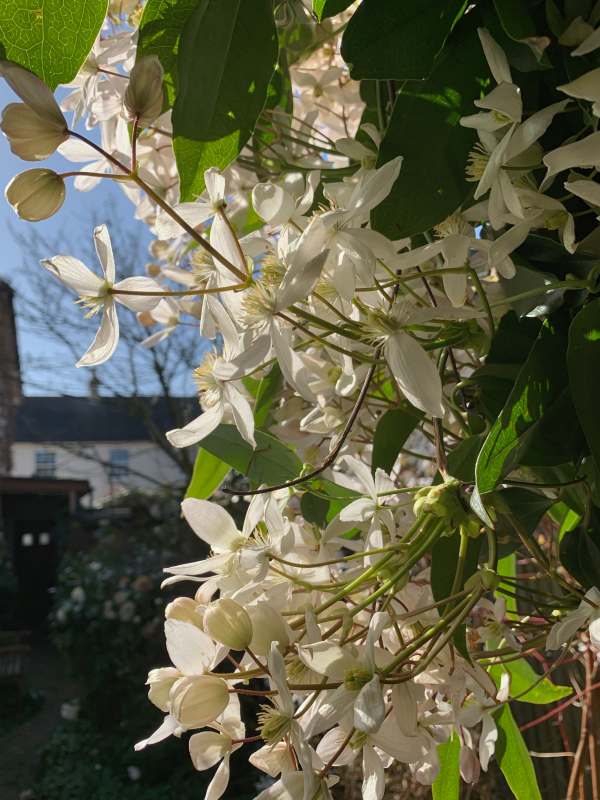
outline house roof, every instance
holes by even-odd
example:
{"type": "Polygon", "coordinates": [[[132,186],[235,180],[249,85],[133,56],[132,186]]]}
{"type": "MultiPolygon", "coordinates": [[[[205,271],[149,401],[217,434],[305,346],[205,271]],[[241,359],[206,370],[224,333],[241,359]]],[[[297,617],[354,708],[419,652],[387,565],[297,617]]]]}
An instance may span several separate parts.
{"type": "Polygon", "coordinates": [[[134,398],[100,397],[36,397],[23,397],[16,413],[14,442],[79,442],[152,441],[151,429],[161,433],[189,421],[199,413],[197,400],[185,398],[172,398],[172,409],[165,398],[138,397],[134,398]]]}

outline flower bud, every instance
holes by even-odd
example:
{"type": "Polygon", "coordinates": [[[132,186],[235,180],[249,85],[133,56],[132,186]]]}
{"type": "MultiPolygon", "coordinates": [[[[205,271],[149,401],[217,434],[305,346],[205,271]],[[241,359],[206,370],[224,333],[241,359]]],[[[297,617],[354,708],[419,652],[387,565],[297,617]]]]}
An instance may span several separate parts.
{"type": "Polygon", "coordinates": [[[0,128],[9,140],[11,151],[23,160],[32,161],[42,160],[49,157],[68,136],[66,125],[62,126],[56,125],[53,120],[41,117],[27,105],[20,103],[10,103],[4,109],[0,122],[0,128]]]}
{"type": "Polygon", "coordinates": [[[55,129],[67,130],[67,124],[65,118],[53,94],[43,81],[30,71],[15,63],[0,59],[0,74],[28,108],[49,125],[53,125],[55,129]]]}
{"type": "Polygon", "coordinates": [[[208,605],[204,614],[204,630],[216,641],[221,643],[234,650],[245,650],[252,640],[253,632],[251,619],[243,607],[229,598],[222,598],[208,605]]]}
{"type": "Polygon", "coordinates": [[[220,715],[229,703],[229,692],[226,682],[222,679],[215,676],[205,675],[199,675],[182,678],[176,681],[171,688],[169,702],[171,714],[183,728],[189,729],[207,725],[220,715]]]}
{"type": "Polygon", "coordinates": [[[164,96],[163,91],[163,68],[157,56],[149,54],[138,59],[130,74],[129,84],[125,93],[124,103],[128,116],[132,120],[137,117],[141,128],[154,121],[161,114],[164,96]]]}
{"type": "Polygon", "coordinates": [[[199,604],[193,599],[188,597],[179,597],[168,604],[165,609],[165,619],[174,619],[192,624],[201,629],[203,624],[202,615],[202,611],[199,604]]]}
{"type": "Polygon", "coordinates": [[[271,643],[275,641],[282,650],[288,646],[290,640],[287,626],[280,614],[267,603],[260,603],[254,606],[248,607],[247,611],[251,620],[253,633],[249,648],[258,655],[266,656],[270,653],[271,643]]]}
{"type": "Polygon", "coordinates": [[[169,698],[170,691],[174,683],[181,677],[181,673],[176,669],[172,667],[164,668],[154,669],[149,672],[146,684],[149,685],[148,697],[151,702],[162,711],[168,712],[169,698]]]}
{"type": "Polygon", "coordinates": [[[62,177],[50,169],[36,168],[24,172],[16,176],[10,181],[5,190],[6,199],[11,204],[18,215],[25,220],[36,221],[47,219],[59,210],[65,200],[65,186],[62,177]]]}

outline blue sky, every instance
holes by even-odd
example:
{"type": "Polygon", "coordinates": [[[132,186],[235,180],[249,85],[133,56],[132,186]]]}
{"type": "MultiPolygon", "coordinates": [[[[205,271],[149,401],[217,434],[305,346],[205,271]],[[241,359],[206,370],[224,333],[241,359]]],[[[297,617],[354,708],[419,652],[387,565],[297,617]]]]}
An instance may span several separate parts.
{"type": "MultiPolygon", "coordinates": [[[[144,224],[134,219],[134,206],[127,200],[118,186],[107,180],[90,192],[82,193],[74,189],[72,180],[67,179],[67,198],[61,210],[49,220],[33,223],[20,220],[6,201],[4,196],[0,197],[0,244],[2,256],[0,260],[0,277],[10,283],[17,294],[17,310],[22,310],[32,290],[23,267],[24,260],[32,258],[30,254],[16,242],[10,228],[29,239],[35,231],[51,238],[59,235],[65,239],[65,252],[87,262],[93,270],[98,266],[89,262],[89,249],[94,218],[107,203],[111,204],[127,229],[138,231],[143,240],[151,241],[144,224]]],[[[75,368],[73,358],[39,330],[33,330],[21,316],[17,316],[20,353],[26,394],[86,394],[90,375],[88,370],[75,368]]],[[[25,162],[13,155],[4,136],[0,134],[0,183],[2,190],[15,174],[36,166],[48,166],[60,172],[78,168],[57,154],[43,163],[25,162]]],[[[0,81],[0,108],[16,99],[4,81],[0,81]]],[[[141,385],[140,393],[151,393],[154,388],[150,385],[141,385]]],[[[79,308],[73,305],[72,314],[81,316],[79,308]]],[[[81,352],[86,349],[88,341],[82,341],[81,352]]],[[[142,262],[136,272],[143,273],[142,262]]],[[[39,255],[54,256],[54,251],[39,255]]],[[[46,280],[53,281],[49,274],[46,280]]]]}

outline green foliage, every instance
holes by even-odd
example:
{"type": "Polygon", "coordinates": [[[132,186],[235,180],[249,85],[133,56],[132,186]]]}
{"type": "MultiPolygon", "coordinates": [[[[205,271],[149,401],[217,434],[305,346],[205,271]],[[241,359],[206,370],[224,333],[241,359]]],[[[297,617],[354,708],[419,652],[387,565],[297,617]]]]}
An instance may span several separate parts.
{"type": "Polygon", "coordinates": [[[299,475],[302,467],[301,461],[293,451],[270,434],[259,431],[255,431],[256,449],[252,448],[241,436],[235,426],[223,424],[201,441],[204,449],[221,459],[238,472],[247,477],[254,488],[262,484],[271,485],[291,480],[299,475]]]}
{"type": "Polygon", "coordinates": [[[472,187],[465,179],[464,170],[468,155],[475,141],[474,131],[459,125],[460,116],[472,113],[473,101],[480,96],[482,82],[490,76],[478,39],[474,35],[473,13],[458,25],[436,62],[430,77],[426,81],[407,82],[401,86],[379,153],[378,165],[384,164],[399,154],[404,156],[401,172],[390,194],[373,212],[372,223],[375,229],[393,239],[419,234],[443,221],[465,201],[472,187]]]}
{"type": "Polygon", "coordinates": [[[142,56],[152,54],[159,57],[164,71],[164,84],[167,98],[168,106],[172,108],[177,92],[177,59],[182,31],[189,17],[198,4],[198,0],[148,0],[144,8],[139,27],[139,34],[137,52],[138,59],[142,56]]]}
{"type": "Polygon", "coordinates": [[[437,751],[440,762],[440,770],[436,779],[432,786],[432,796],[433,800],[458,800],[460,793],[460,742],[457,735],[453,735],[450,740],[438,746],[437,751]]]}
{"type": "Polygon", "coordinates": [[[476,468],[477,487],[480,494],[491,492],[506,475],[516,467],[528,444],[545,416],[561,396],[565,384],[564,338],[553,323],[547,319],[519,374],[501,413],[492,427],[484,443],[478,458],[476,468]]]}
{"type": "Polygon", "coordinates": [[[350,69],[351,77],[355,79],[421,79],[428,77],[436,58],[456,22],[465,10],[467,3],[463,0],[380,0],[363,0],[349,22],[342,40],[342,55],[350,69]]]}
{"type": "Polygon", "coordinates": [[[260,380],[255,398],[254,409],[254,414],[255,424],[257,428],[264,427],[268,422],[273,404],[278,395],[283,383],[282,374],[277,362],[266,375],[260,380]]]}
{"type": "Polygon", "coordinates": [[[401,407],[392,409],[384,413],[378,422],[373,441],[372,468],[373,475],[378,467],[387,472],[391,470],[397,458],[407,439],[423,417],[424,413],[416,409],[407,402],[401,407]]]}
{"type": "Polygon", "coordinates": [[[350,6],[354,0],[312,0],[312,8],[319,21],[340,13],[350,6]]]}
{"type": "Polygon", "coordinates": [[[517,41],[537,36],[534,22],[526,6],[519,0],[494,0],[494,5],[499,19],[506,34],[517,41]]]}
{"type": "Polygon", "coordinates": [[[180,196],[183,201],[192,200],[204,191],[204,171],[210,167],[224,168],[234,160],[248,139],[267,98],[267,92],[277,61],[278,46],[271,2],[264,0],[248,3],[241,0],[201,0],[185,23],[179,44],[177,93],[173,108],[174,147],[180,179],[180,196]]]}
{"type": "Polygon", "coordinates": [[[560,542],[560,558],[563,565],[578,582],[587,589],[598,585],[600,581],[600,514],[596,508],[592,507],[587,521],[564,534],[560,542]]]}
{"type": "Polygon", "coordinates": [[[555,702],[571,695],[574,691],[570,686],[554,684],[548,677],[542,678],[524,658],[489,667],[489,673],[499,687],[501,682],[502,674],[510,674],[510,695],[520,702],[543,705],[555,702]]]}
{"type": "Polygon", "coordinates": [[[582,427],[589,447],[597,463],[600,463],[600,416],[598,412],[600,400],[600,297],[586,305],[575,317],[570,326],[567,359],[570,386],[577,416],[582,427]]]}
{"type": "Polygon", "coordinates": [[[0,4],[0,55],[25,67],[35,73],[52,89],[73,79],[86,58],[104,21],[107,9],[107,0],[80,0],[76,3],[67,3],[63,0],[3,0],[0,4]]]}
{"type": "Polygon", "coordinates": [[[230,471],[230,466],[219,458],[201,447],[198,451],[196,457],[192,477],[187,489],[185,497],[190,497],[198,499],[209,499],[222,483],[230,471]]]}
{"type": "Polygon", "coordinates": [[[496,746],[496,759],[505,778],[516,800],[542,800],[531,757],[508,704],[504,704],[496,714],[495,719],[498,729],[498,740],[496,746]]]}

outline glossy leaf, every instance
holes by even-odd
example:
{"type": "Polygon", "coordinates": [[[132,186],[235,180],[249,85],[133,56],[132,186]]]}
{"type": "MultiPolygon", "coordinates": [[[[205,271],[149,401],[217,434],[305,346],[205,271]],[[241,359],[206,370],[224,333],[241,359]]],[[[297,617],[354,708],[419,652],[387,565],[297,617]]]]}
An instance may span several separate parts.
{"type": "Polygon", "coordinates": [[[168,106],[172,107],[175,100],[177,83],[177,59],[182,31],[192,12],[198,5],[198,0],[147,0],[140,22],[139,29],[137,52],[138,60],[141,56],[152,54],[158,56],[164,71],[164,85],[166,93],[168,106]]]}
{"type": "Polygon", "coordinates": [[[437,751],[440,762],[440,770],[432,787],[432,796],[433,800],[459,800],[460,792],[460,742],[457,735],[453,734],[452,738],[437,747],[437,751]]]}
{"type": "Polygon", "coordinates": [[[235,159],[251,134],[258,116],[265,105],[269,85],[276,65],[278,48],[272,5],[268,0],[256,0],[252,4],[241,0],[201,0],[186,23],[180,41],[178,59],[178,89],[173,111],[174,148],[180,179],[180,196],[183,201],[191,201],[204,191],[204,171],[210,167],[225,168],[235,159]]]}
{"type": "Polygon", "coordinates": [[[68,83],[73,79],[88,55],[103,23],[107,10],[107,0],[80,0],[76,3],[67,3],[63,0],[1,0],[0,5],[0,56],[17,63],[35,73],[53,90],[60,84],[68,83]]]}
{"type": "Polygon", "coordinates": [[[482,81],[489,78],[489,71],[478,39],[474,30],[475,24],[468,19],[472,14],[466,17],[456,29],[440,57],[429,79],[418,82],[407,81],[401,88],[396,100],[391,119],[380,147],[378,165],[383,164],[400,154],[404,157],[400,173],[389,195],[372,213],[372,225],[391,239],[415,235],[435,226],[456,210],[472,191],[472,185],[466,182],[464,172],[469,153],[476,139],[473,131],[459,125],[460,116],[472,113],[474,100],[480,95],[482,81]]]}
{"type": "Polygon", "coordinates": [[[520,702],[540,705],[544,705],[555,702],[571,695],[574,691],[570,686],[554,684],[547,676],[540,681],[540,676],[525,659],[518,660],[492,666],[488,671],[498,687],[500,686],[502,675],[506,673],[510,674],[510,696],[520,702]]]}
{"type": "Polygon", "coordinates": [[[220,425],[215,431],[202,440],[202,447],[240,473],[247,476],[254,488],[261,484],[273,485],[293,479],[299,475],[302,467],[301,461],[293,451],[273,436],[260,431],[254,432],[257,446],[254,450],[241,436],[234,425],[220,425]]]}
{"type": "Polygon", "coordinates": [[[384,413],[378,422],[373,441],[372,469],[373,474],[378,467],[388,472],[392,469],[400,451],[409,436],[423,417],[423,413],[407,403],[401,407],[392,409],[384,413]]]}
{"type": "Polygon", "coordinates": [[[421,79],[428,76],[436,58],[457,20],[468,4],[462,0],[363,0],[348,24],[342,40],[342,56],[350,68],[351,77],[355,79],[421,79]]]}
{"type": "Polygon", "coordinates": [[[498,740],[496,746],[496,760],[516,800],[542,800],[536,776],[531,757],[508,704],[504,704],[496,714],[495,719],[498,729],[498,740]]]}
{"type": "Polygon", "coordinates": [[[198,451],[196,457],[192,477],[188,486],[185,496],[198,499],[209,499],[219,487],[231,469],[230,465],[201,447],[198,451]]]}
{"type": "Polygon", "coordinates": [[[278,364],[274,364],[270,371],[260,380],[255,398],[254,409],[255,426],[259,428],[264,426],[268,419],[274,401],[278,394],[282,385],[282,375],[278,364]]]}
{"type": "Polygon", "coordinates": [[[600,398],[600,297],[585,306],[575,317],[570,327],[567,355],[569,382],[576,412],[590,449],[597,463],[600,463],[600,415],[598,411],[600,398]]]}
{"type": "Polygon", "coordinates": [[[551,322],[547,319],[520,373],[501,413],[491,428],[480,452],[476,467],[476,482],[480,495],[493,491],[500,481],[515,467],[540,422],[564,389],[564,361],[561,357],[563,345],[562,337],[551,322]]]}

